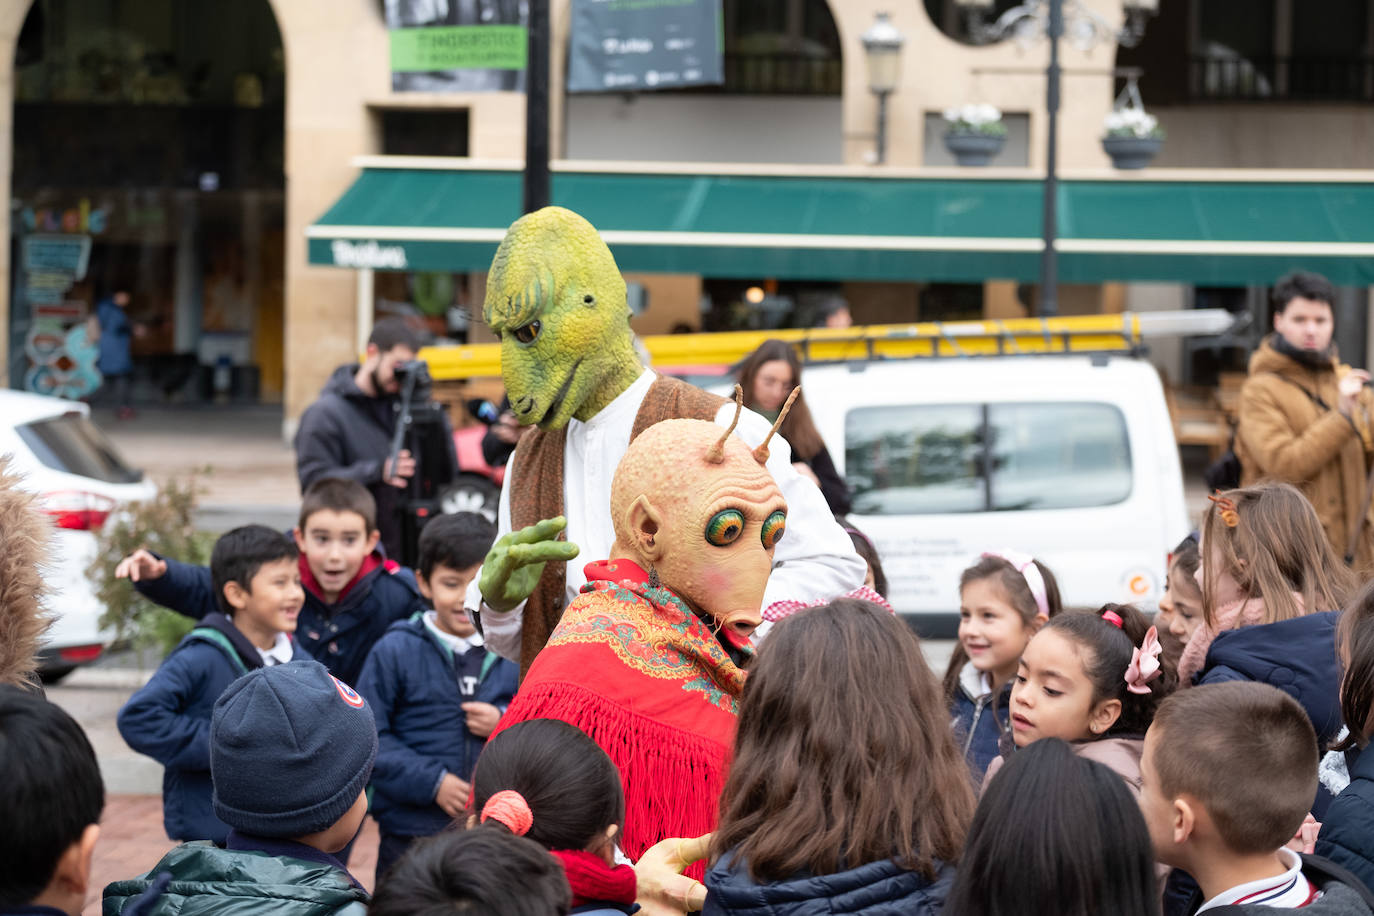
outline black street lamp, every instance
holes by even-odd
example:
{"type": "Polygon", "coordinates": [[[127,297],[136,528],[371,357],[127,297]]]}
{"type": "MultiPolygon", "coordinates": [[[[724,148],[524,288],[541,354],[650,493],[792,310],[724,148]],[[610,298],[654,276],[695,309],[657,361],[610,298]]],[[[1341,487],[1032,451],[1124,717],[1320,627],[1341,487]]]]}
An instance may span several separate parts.
{"type": "Polygon", "coordinates": [[[878,111],[875,147],[875,161],[880,164],[885,162],[886,155],[887,113],[887,98],[896,89],[900,75],[900,54],[905,39],[901,32],[890,22],[888,12],[878,12],[874,23],[859,37],[865,51],[868,73],[869,90],[877,97],[878,111]]]}
{"type": "Polygon", "coordinates": [[[1059,61],[1059,40],[1067,35],[1076,46],[1086,50],[1101,40],[1110,40],[1127,47],[1135,46],[1143,37],[1146,17],[1158,11],[1158,0],[1123,0],[1128,22],[1118,30],[1079,0],[1030,0],[1003,13],[990,23],[985,20],[994,7],[994,0],[955,0],[967,13],[969,37],[977,44],[988,44],[1010,37],[1025,45],[1043,35],[1049,42],[1049,62],[1046,73],[1047,140],[1046,145],[1046,169],[1043,188],[1039,317],[1054,317],[1058,312],[1057,229],[1057,126],[1062,72],[1059,61]],[[1069,15],[1066,33],[1066,7],[1069,15]]]}

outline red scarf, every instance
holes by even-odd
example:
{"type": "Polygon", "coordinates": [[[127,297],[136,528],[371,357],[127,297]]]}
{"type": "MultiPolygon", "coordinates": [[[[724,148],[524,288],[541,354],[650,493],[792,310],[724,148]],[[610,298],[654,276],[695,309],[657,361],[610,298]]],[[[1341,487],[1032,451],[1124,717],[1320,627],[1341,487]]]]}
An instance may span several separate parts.
{"type": "Polygon", "coordinates": [[[746,673],[734,664],[708,627],[672,591],[648,586],[646,573],[632,561],[617,560],[587,565],[584,592],[570,604],[544,649],[537,656],[495,733],[530,718],[555,718],[575,725],[596,741],[619,768],[626,796],[626,817],[620,842],[627,855],[636,860],[652,845],[665,837],[698,837],[713,830],[735,731],[738,699],[746,673]]]}
{"type": "Polygon", "coordinates": [[[574,908],[590,903],[605,902],[630,905],[635,902],[637,887],[635,870],[629,865],[610,866],[599,856],[589,852],[577,850],[554,850],[550,852],[562,865],[573,895],[572,904],[574,908]]]}
{"type": "MultiPolygon", "coordinates": [[[[385,566],[389,573],[393,573],[400,567],[392,561],[383,559],[376,551],[364,558],[357,574],[344,586],[332,604],[340,603],[352,589],[366,576],[380,566],[385,566]]],[[[298,565],[302,586],[326,604],[332,603],[326,600],[321,587],[309,566],[306,556],[303,552],[299,556],[298,565]]]]}

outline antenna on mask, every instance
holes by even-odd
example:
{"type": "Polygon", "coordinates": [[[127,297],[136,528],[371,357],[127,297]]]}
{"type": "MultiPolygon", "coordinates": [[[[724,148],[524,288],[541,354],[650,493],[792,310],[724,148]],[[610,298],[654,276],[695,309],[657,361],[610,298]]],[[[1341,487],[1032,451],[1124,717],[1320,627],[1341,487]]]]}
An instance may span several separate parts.
{"type": "Polygon", "coordinates": [[[707,451],[706,462],[713,464],[721,464],[724,460],[724,444],[736,428],[741,414],[743,403],[742,388],[738,383],[735,387],[735,415],[729,427],[715,444],[707,451]]]}
{"type": "Polygon", "coordinates": [[[767,445],[772,437],[777,432],[790,410],[794,402],[802,392],[799,386],[794,388],[781,409],[777,418],[764,441],[753,451],[753,456],[759,464],[765,464],[771,455],[767,445]]]}

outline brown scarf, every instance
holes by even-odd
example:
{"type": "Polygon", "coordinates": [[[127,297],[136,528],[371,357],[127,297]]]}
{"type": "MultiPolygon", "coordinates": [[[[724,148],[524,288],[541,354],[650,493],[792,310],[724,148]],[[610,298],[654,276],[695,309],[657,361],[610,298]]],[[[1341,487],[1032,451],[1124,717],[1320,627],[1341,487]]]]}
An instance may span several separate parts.
{"type": "MultiPolygon", "coordinates": [[[[511,524],[514,531],[563,514],[565,429],[549,430],[537,429],[521,439],[512,457],[507,484],[510,488],[511,524]]],[[[680,380],[662,375],[656,377],[638,411],[631,433],[631,441],[650,426],[667,419],[692,419],[713,420],[726,400],[680,380]]],[[[522,622],[521,674],[522,678],[560,620],[566,603],[566,572],[564,562],[549,562],[525,606],[522,622]]],[[[579,562],[603,559],[584,556],[579,562]]]]}

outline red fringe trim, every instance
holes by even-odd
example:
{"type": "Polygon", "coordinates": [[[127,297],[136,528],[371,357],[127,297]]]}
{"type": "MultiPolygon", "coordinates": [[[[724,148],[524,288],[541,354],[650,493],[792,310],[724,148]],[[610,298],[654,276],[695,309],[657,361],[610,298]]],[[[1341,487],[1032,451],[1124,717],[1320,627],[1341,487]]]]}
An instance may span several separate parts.
{"type": "MultiPolygon", "coordinates": [[[[723,788],[729,750],[719,743],[631,712],[585,687],[565,682],[525,682],[501,721],[498,732],[519,722],[537,718],[555,718],[578,727],[596,741],[618,767],[626,797],[626,819],[619,842],[622,850],[636,862],[649,847],[667,837],[697,837],[714,830],[718,816],[717,803],[723,788]]],[[[686,873],[700,881],[704,874],[704,864],[690,868],[686,873]]]]}

